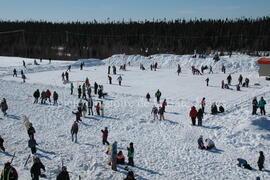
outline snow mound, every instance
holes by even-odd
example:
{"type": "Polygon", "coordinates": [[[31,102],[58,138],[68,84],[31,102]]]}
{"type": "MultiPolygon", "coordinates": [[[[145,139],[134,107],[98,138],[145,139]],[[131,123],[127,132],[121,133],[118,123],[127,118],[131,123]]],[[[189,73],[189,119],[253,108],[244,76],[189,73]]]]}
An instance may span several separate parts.
{"type": "Polygon", "coordinates": [[[259,67],[257,61],[259,57],[252,57],[247,55],[239,54],[232,55],[231,57],[227,56],[221,56],[219,61],[217,62],[214,61],[212,56],[208,56],[205,58],[193,58],[192,55],[184,55],[162,54],[158,54],[147,57],[139,55],[131,55],[117,54],[119,55],[114,55],[102,61],[108,65],[116,65],[118,66],[129,62],[131,66],[138,66],[142,63],[147,69],[153,63],[157,62],[159,67],[166,68],[175,69],[179,63],[182,68],[189,68],[192,66],[199,68],[203,65],[210,65],[214,68],[221,68],[223,63],[231,72],[236,71],[257,71],[259,67]]]}

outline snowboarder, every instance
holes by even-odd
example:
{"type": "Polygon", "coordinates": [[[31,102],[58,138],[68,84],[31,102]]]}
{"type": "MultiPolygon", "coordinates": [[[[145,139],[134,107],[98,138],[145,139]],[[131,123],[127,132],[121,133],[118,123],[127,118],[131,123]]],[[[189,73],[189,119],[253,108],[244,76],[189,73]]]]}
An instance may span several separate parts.
{"type": "Polygon", "coordinates": [[[262,171],[262,170],[264,167],[264,163],[265,159],[264,155],[262,151],[258,152],[260,153],[260,155],[257,163],[260,171],[262,171]]]}
{"type": "Polygon", "coordinates": [[[36,146],[37,144],[35,139],[31,138],[28,142],[28,147],[32,149],[31,150],[32,154],[35,154],[37,150],[36,151],[36,146]]]}
{"type": "Polygon", "coordinates": [[[72,96],[73,92],[74,86],[72,82],[71,82],[70,86],[71,94],[72,96]]]}
{"type": "Polygon", "coordinates": [[[13,77],[17,77],[17,71],[14,67],[13,73],[13,77]]]}
{"type": "Polygon", "coordinates": [[[201,108],[204,114],[205,110],[205,97],[203,97],[203,99],[201,101],[201,108]]]}
{"type": "Polygon", "coordinates": [[[109,84],[112,84],[112,78],[109,74],[108,76],[109,84]]]}
{"type": "Polygon", "coordinates": [[[51,93],[49,89],[47,89],[46,94],[46,101],[48,99],[51,104],[51,98],[50,100],[51,94],[51,93]]]}
{"type": "Polygon", "coordinates": [[[66,70],[65,75],[67,83],[69,80],[69,74],[66,70]]]}
{"type": "Polygon", "coordinates": [[[70,180],[69,174],[67,170],[67,168],[68,167],[64,166],[63,165],[62,170],[58,175],[56,180],[70,180]]]}
{"type": "Polygon", "coordinates": [[[108,66],[108,74],[110,74],[110,72],[111,66],[108,66]]]}
{"type": "Polygon", "coordinates": [[[1,173],[1,180],[18,180],[18,175],[16,169],[13,167],[12,167],[10,162],[6,162],[8,163],[5,163],[4,168],[1,173]]]}
{"type": "Polygon", "coordinates": [[[35,129],[32,124],[31,122],[29,125],[29,127],[27,131],[28,134],[30,139],[34,139],[35,129]]]}
{"type": "Polygon", "coordinates": [[[198,126],[202,126],[203,112],[202,108],[200,108],[197,113],[198,125],[198,126]]]}
{"type": "Polygon", "coordinates": [[[158,89],[156,93],[155,92],[155,96],[157,99],[157,103],[161,103],[160,102],[161,93],[159,89],[158,89]]]}
{"type": "Polygon", "coordinates": [[[265,101],[263,97],[262,96],[258,104],[258,107],[259,105],[261,115],[265,115],[266,114],[265,109],[266,102],[265,101]]]}
{"type": "Polygon", "coordinates": [[[108,135],[108,129],[106,126],[104,130],[101,130],[102,134],[102,142],[104,146],[106,144],[109,145],[111,144],[107,141],[108,135]]]}
{"type": "Polygon", "coordinates": [[[6,111],[8,110],[8,106],[5,98],[4,97],[0,105],[2,111],[5,117],[7,115],[6,111]]]}
{"type": "Polygon", "coordinates": [[[117,79],[120,86],[121,86],[122,79],[121,74],[117,79]]]}
{"type": "Polygon", "coordinates": [[[104,105],[102,100],[100,106],[101,115],[103,118],[104,114],[104,105]]]}
{"type": "Polygon", "coordinates": [[[147,93],[146,98],[149,103],[150,99],[151,98],[149,93],[147,93]]]}
{"type": "Polygon", "coordinates": [[[79,85],[78,90],[78,96],[79,100],[81,98],[82,88],[81,90],[81,85],[79,85]]]}
{"type": "Polygon", "coordinates": [[[158,114],[159,112],[160,120],[165,120],[164,115],[165,109],[164,108],[160,106],[159,109],[158,114]]]}
{"type": "Polygon", "coordinates": [[[94,86],[94,93],[97,94],[98,86],[98,85],[95,81],[94,86]]]}
{"type": "Polygon", "coordinates": [[[111,166],[112,170],[117,171],[117,142],[115,141],[112,145],[112,153],[111,157],[112,161],[111,166]]]}
{"type": "Polygon", "coordinates": [[[207,87],[209,84],[209,78],[208,78],[205,80],[206,82],[207,87]]]}
{"type": "Polygon", "coordinates": [[[74,112],[71,112],[76,115],[76,120],[77,122],[82,121],[81,118],[81,113],[79,109],[79,108],[78,106],[78,111],[74,112]]]}
{"type": "Polygon", "coordinates": [[[39,178],[41,174],[41,170],[42,168],[44,172],[45,171],[45,167],[42,163],[39,158],[34,156],[33,159],[34,163],[31,168],[30,171],[32,179],[33,180],[39,180],[39,178]]]}
{"type": "Polygon", "coordinates": [[[5,149],[3,143],[4,143],[4,139],[0,136],[0,148],[4,153],[5,151],[5,149]]]}
{"type": "Polygon", "coordinates": [[[189,115],[190,116],[192,121],[192,125],[195,125],[196,123],[197,111],[194,105],[193,107],[192,105],[189,115]]]}
{"type": "Polygon", "coordinates": [[[57,100],[58,102],[58,95],[56,91],[54,91],[53,94],[53,98],[54,104],[53,102],[54,105],[58,104],[57,100]]]}
{"type": "Polygon", "coordinates": [[[214,148],[216,148],[214,143],[211,139],[207,138],[206,140],[205,138],[205,146],[206,150],[216,149],[214,148]]]}
{"type": "Polygon", "coordinates": [[[133,166],[134,166],[134,150],[133,143],[131,142],[129,147],[127,147],[128,153],[128,165],[133,166]]]}
{"type": "Polygon", "coordinates": [[[99,117],[100,115],[100,104],[98,102],[96,106],[95,105],[96,111],[96,113],[99,117]]]}
{"type": "Polygon", "coordinates": [[[241,84],[242,86],[243,77],[240,73],[238,80],[240,86],[241,84]]]}
{"type": "Polygon", "coordinates": [[[26,77],[24,73],[22,76],[23,83],[25,83],[25,82],[26,77]]]}
{"type": "Polygon", "coordinates": [[[258,102],[256,97],[254,97],[252,101],[253,110],[252,111],[252,115],[256,115],[255,114],[257,115],[258,103],[258,102]]]}
{"type": "Polygon", "coordinates": [[[198,140],[198,148],[202,150],[206,148],[205,147],[203,141],[203,136],[201,135],[198,140]]]}
{"type": "Polygon", "coordinates": [[[88,115],[90,115],[90,111],[93,116],[93,108],[92,110],[93,106],[93,101],[91,97],[88,99],[88,115]]]}
{"type": "Polygon", "coordinates": [[[232,78],[230,73],[229,76],[227,78],[228,85],[231,85],[232,78]]]}
{"type": "Polygon", "coordinates": [[[38,98],[39,100],[40,94],[39,89],[38,89],[34,92],[33,97],[35,98],[34,102],[35,103],[33,104],[38,103],[38,98]]]}
{"type": "Polygon", "coordinates": [[[77,136],[79,128],[78,125],[77,121],[74,121],[74,122],[71,128],[72,142],[74,141],[74,135],[75,137],[75,143],[77,143],[77,136]]]}

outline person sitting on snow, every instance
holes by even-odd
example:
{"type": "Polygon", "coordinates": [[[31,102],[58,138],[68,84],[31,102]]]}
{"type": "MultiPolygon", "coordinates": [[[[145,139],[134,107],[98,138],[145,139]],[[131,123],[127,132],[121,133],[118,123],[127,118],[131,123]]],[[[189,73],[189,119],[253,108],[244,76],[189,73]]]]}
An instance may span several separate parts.
{"type": "Polygon", "coordinates": [[[219,113],[223,113],[225,111],[223,106],[221,106],[223,105],[219,106],[219,113]]]}
{"type": "Polygon", "coordinates": [[[204,150],[202,149],[206,149],[205,148],[203,141],[203,136],[201,135],[198,140],[198,148],[204,150]]]}
{"type": "Polygon", "coordinates": [[[206,140],[205,138],[205,146],[207,150],[215,149],[216,148],[214,143],[211,139],[207,138],[206,140]]]}
{"type": "Polygon", "coordinates": [[[215,103],[213,103],[211,107],[211,114],[213,114],[214,115],[218,113],[217,107],[215,103]]]}
{"type": "Polygon", "coordinates": [[[246,169],[252,170],[252,167],[248,164],[246,160],[241,158],[237,158],[238,164],[236,164],[240,167],[242,167],[246,169]]]}
{"type": "Polygon", "coordinates": [[[117,155],[117,164],[125,164],[125,156],[124,156],[122,151],[119,151],[117,155]]]}

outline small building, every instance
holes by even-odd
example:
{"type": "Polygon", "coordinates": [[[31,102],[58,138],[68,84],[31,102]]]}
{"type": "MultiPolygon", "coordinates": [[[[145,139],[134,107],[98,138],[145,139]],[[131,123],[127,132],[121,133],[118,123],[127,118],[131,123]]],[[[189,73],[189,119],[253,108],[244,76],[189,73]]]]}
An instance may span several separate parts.
{"type": "Polygon", "coordinates": [[[261,58],[258,60],[259,68],[259,76],[270,76],[270,58],[261,58]]]}

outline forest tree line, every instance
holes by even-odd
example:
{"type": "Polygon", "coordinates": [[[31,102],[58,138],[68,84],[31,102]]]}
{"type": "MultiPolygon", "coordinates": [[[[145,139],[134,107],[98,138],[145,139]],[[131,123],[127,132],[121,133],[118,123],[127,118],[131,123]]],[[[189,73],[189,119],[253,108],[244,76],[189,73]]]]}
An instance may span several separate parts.
{"type": "Polygon", "coordinates": [[[91,58],[105,58],[115,54],[123,53],[128,54],[137,54],[146,55],[160,53],[189,54],[193,54],[195,49],[197,53],[206,54],[213,50],[218,51],[225,51],[229,52],[234,51],[253,53],[257,51],[270,51],[270,17],[261,17],[263,18],[252,19],[244,18],[231,20],[227,19],[221,20],[208,20],[198,19],[192,20],[185,20],[181,19],[169,21],[165,20],[139,21],[131,21],[127,22],[123,21],[115,21],[103,23],[95,21],[89,22],[71,22],[55,23],[43,21],[0,21],[0,56],[15,56],[37,58],[68,59],[91,58]]]}

